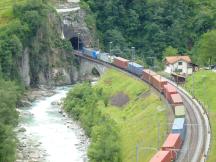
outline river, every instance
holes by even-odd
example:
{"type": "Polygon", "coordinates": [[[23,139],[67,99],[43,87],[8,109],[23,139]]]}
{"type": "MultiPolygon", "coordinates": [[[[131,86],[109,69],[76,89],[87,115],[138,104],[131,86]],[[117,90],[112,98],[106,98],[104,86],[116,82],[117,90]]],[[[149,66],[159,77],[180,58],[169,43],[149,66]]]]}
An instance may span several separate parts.
{"type": "Polygon", "coordinates": [[[18,138],[20,142],[19,146],[20,154],[22,154],[20,160],[38,161],[51,162],[80,162],[87,161],[86,155],[88,144],[88,139],[85,135],[83,130],[80,128],[79,124],[61,113],[60,112],[60,107],[58,103],[61,99],[65,97],[70,88],[71,87],[59,87],[54,90],[55,94],[50,97],[44,97],[40,98],[33,102],[31,107],[23,108],[21,110],[21,118],[20,127],[25,131],[19,131],[18,138]]]}

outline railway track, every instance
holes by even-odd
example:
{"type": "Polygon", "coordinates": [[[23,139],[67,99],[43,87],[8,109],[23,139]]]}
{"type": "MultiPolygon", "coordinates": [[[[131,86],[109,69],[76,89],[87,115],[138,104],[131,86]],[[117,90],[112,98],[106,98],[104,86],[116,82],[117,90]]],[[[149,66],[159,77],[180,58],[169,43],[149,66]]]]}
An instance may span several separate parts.
{"type": "MultiPolygon", "coordinates": [[[[210,129],[210,125],[207,114],[205,111],[198,102],[194,99],[182,88],[177,85],[173,82],[169,81],[172,85],[176,86],[179,93],[182,96],[184,104],[186,108],[186,116],[187,128],[185,142],[184,140],[183,146],[176,161],[177,162],[205,162],[208,152],[210,145],[211,136],[210,129]]],[[[75,55],[103,65],[109,68],[114,68],[118,70],[128,74],[132,76],[133,78],[140,79],[140,78],[124,70],[117,68],[111,64],[105,63],[101,61],[90,58],[83,55],[78,51],[75,54],[75,55]]]]}

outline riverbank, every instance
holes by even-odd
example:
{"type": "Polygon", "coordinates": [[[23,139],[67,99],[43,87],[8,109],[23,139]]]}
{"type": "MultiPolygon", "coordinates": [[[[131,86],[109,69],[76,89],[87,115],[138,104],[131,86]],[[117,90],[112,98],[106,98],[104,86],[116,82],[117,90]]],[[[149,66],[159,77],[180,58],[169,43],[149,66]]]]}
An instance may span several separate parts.
{"type": "Polygon", "coordinates": [[[66,95],[70,88],[71,87],[59,87],[55,88],[40,87],[40,88],[31,90],[27,92],[20,103],[21,107],[17,109],[19,111],[20,121],[18,126],[16,130],[17,137],[19,141],[17,149],[17,158],[16,162],[27,161],[38,161],[42,162],[48,161],[57,162],[62,161],[67,162],[71,162],[71,160],[75,162],[83,162],[83,159],[87,158],[86,154],[86,150],[89,144],[89,141],[79,123],[72,120],[61,110],[61,106],[62,100],[66,95]]]}

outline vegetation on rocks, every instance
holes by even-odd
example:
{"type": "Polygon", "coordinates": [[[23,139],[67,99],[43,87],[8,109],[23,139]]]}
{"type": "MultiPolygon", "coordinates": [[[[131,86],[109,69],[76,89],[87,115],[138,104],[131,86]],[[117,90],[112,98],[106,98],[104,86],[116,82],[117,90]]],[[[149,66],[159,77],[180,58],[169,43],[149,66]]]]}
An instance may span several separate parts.
{"type": "Polygon", "coordinates": [[[92,86],[87,83],[82,84],[75,87],[71,90],[64,102],[64,109],[75,119],[81,121],[81,124],[91,139],[91,143],[88,151],[88,155],[91,161],[96,162],[104,161],[109,161],[117,162],[122,161],[127,162],[136,160],[136,145],[139,144],[139,161],[147,162],[156,151],[150,150],[145,150],[145,147],[152,147],[156,149],[160,146],[166,137],[167,121],[166,107],[154,93],[150,91],[149,87],[142,82],[132,78],[127,75],[114,70],[108,70],[102,77],[96,85],[92,86]],[[113,106],[111,99],[120,93],[127,95],[129,99],[126,104],[119,106],[113,106]],[[157,140],[158,131],[160,131],[161,135],[159,141],[157,140]],[[162,124],[158,130],[158,123],[162,124]]]}
{"type": "Polygon", "coordinates": [[[63,49],[69,51],[73,51],[69,41],[63,40],[60,39],[60,35],[57,30],[57,27],[59,22],[59,18],[56,14],[53,8],[49,5],[47,1],[37,0],[29,0],[24,3],[14,3],[12,12],[13,16],[13,20],[0,28],[0,61],[1,71],[4,77],[7,79],[19,80],[20,76],[19,77],[18,65],[22,57],[25,48],[29,48],[30,62],[31,81],[31,85],[35,85],[38,84],[38,76],[41,71],[47,71],[49,68],[49,54],[51,53],[51,49],[54,48],[63,49]]]}

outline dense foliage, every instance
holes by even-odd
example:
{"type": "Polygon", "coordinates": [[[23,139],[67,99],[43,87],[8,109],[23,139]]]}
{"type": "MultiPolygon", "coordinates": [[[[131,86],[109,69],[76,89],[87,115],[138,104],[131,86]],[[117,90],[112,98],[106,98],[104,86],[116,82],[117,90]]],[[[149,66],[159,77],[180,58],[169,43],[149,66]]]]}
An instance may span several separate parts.
{"type": "Polygon", "coordinates": [[[16,144],[16,142],[13,131],[14,126],[16,126],[18,117],[16,110],[16,103],[20,95],[21,90],[15,83],[10,81],[6,81],[1,78],[0,79],[0,142],[0,162],[11,162],[15,160],[16,144]]]}
{"type": "Polygon", "coordinates": [[[199,57],[195,57],[194,59],[198,61],[198,63],[202,64],[207,65],[215,64],[216,62],[216,30],[212,30],[204,34],[203,35],[199,41],[198,41],[196,45],[195,52],[199,57]]]}
{"type": "Polygon", "coordinates": [[[14,19],[8,24],[0,28],[0,69],[6,79],[14,79],[19,80],[19,73],[18,68],[22,58],[24,52],[28,47],[29,51],[30,59],[31,85],[36,85],[38,82],[38,74],[42,71],[46,71],[49,67],[49,63],[48,58],[52,48],[66,49],[72,51],[72,48],[68,41],[64,40],[61,40],[59,34],[55,31],[57,23],[58,17],[55,12],[53,8],[48,4],[46,0],[29,0],[25,3],[17,4],[14,5],[13,10],[14,19]],[[51,24],[51,18],[53,22],[51,24]]]}
{"type": "Polygon", "coordinates": [[[107,105],[108,100],[103,93],[103,89],[93,89],[89,83],[83,83],[85,84],[78,85],[71,90],[68,95],[64,102],[64,107],[67,112],[75,119],[80,121],[87,134],[87,135],[91,137],[91,142],[90,146],[88,150],[88,156],[91,162],[121,162],[120,155],[120,149],[118,131],[116,124],[113,120],[101,113],[100,109],[96,106],[98,102],[102,102],[107,105]]]}
{"type": "Polygon", "coordinates": [[[93,14],[96,19],[96,23],[99,35],[108,51],[110,41],[112,41],[113,49],[121,49],[123,54],[129,57],[129,52],[125,49],[134,45],[138,50],[139,55],[144,55],[145,57],[152,56],[162,59],[163,57],[163,51],[170,46],[177,49],[179,54],[187,53],[191,54],[191,50],[194,46],[194,45],[203,33],[215,28],[215,21],[216,17],[215,8],[215,1],[209,0],[204,1],[200,0],[189,0],[185,1],[181,0],[129,0],[82,0],[88,3],[93,14]]]}

